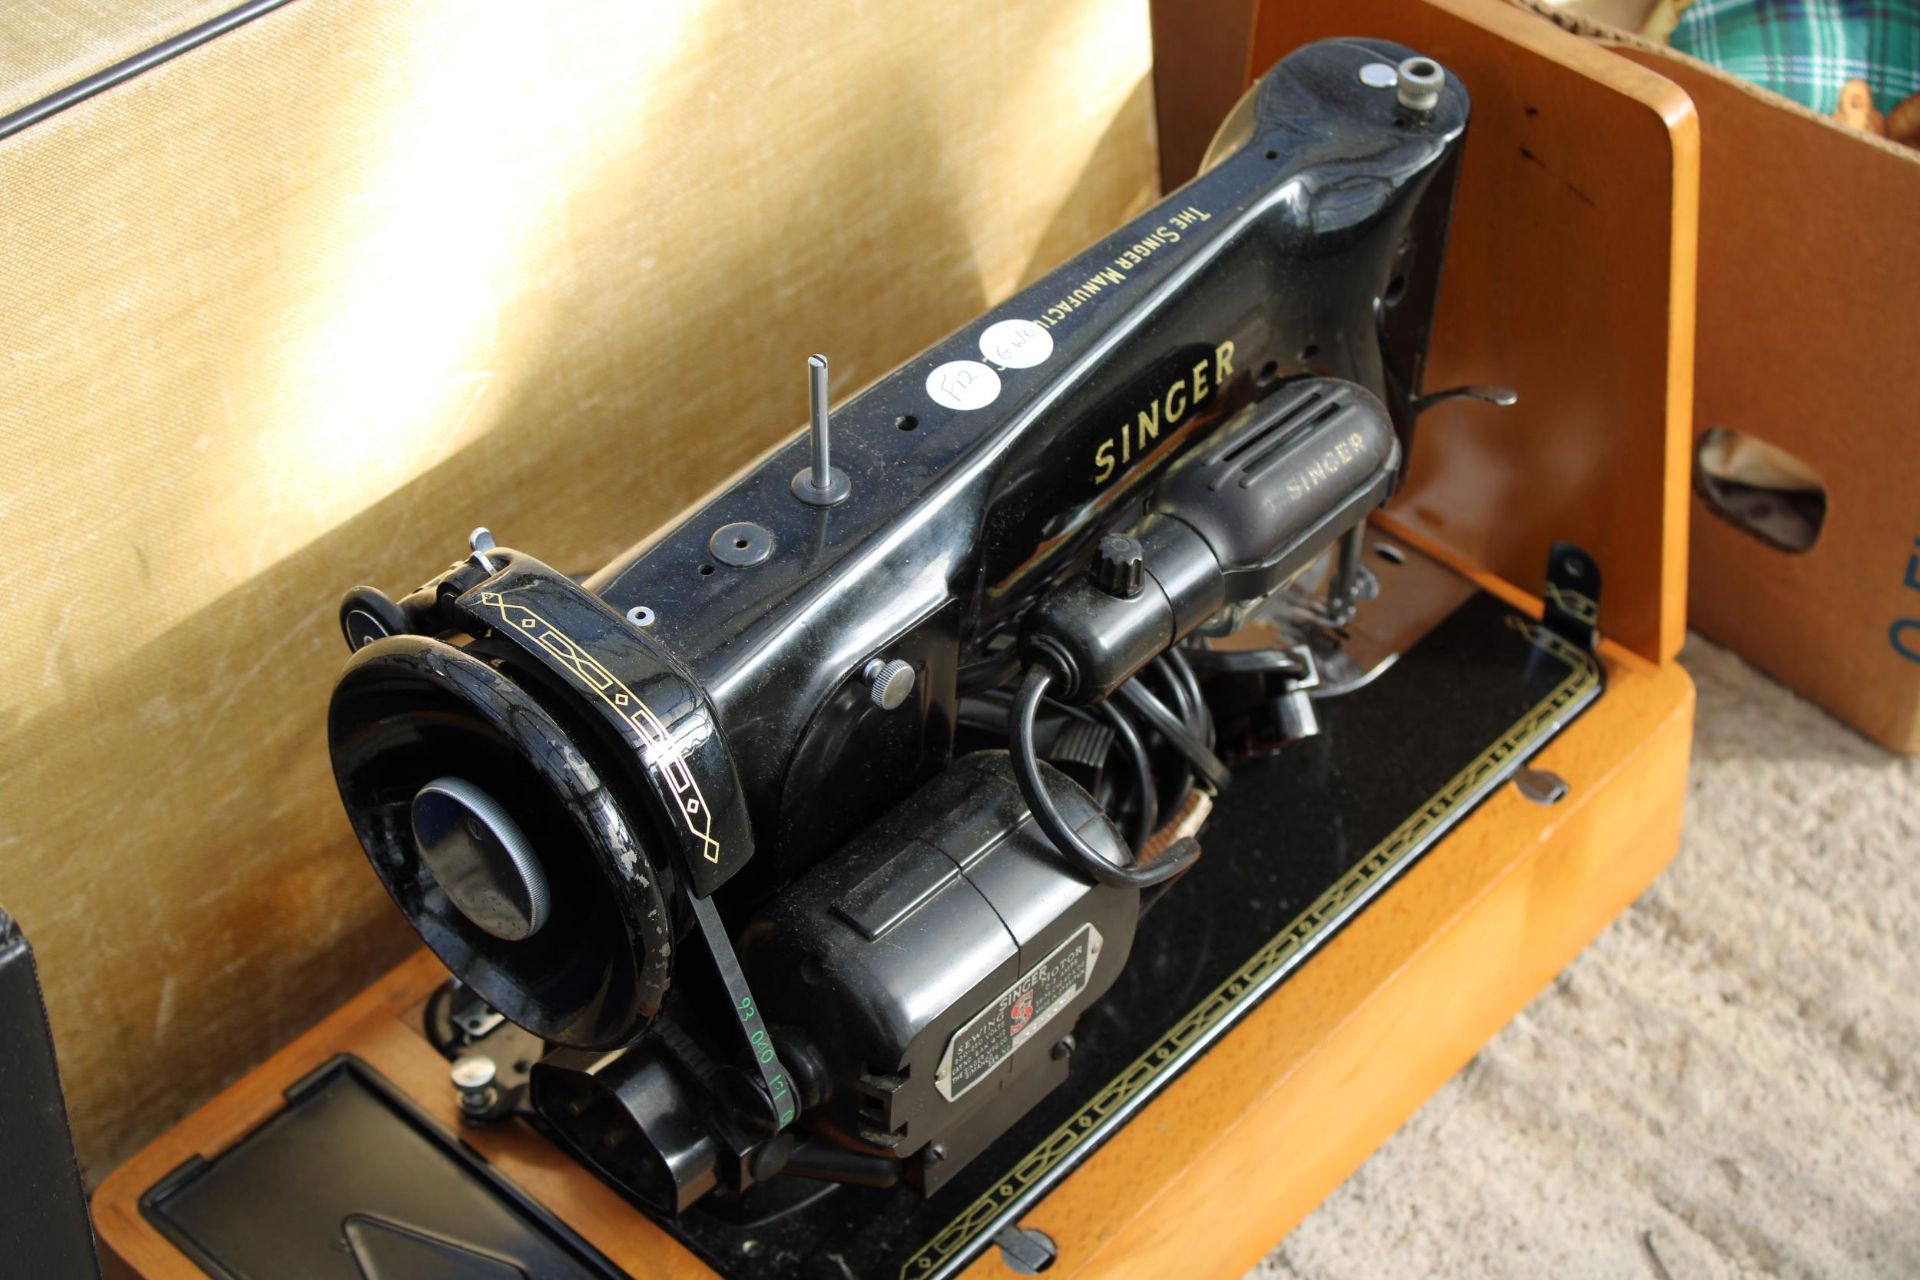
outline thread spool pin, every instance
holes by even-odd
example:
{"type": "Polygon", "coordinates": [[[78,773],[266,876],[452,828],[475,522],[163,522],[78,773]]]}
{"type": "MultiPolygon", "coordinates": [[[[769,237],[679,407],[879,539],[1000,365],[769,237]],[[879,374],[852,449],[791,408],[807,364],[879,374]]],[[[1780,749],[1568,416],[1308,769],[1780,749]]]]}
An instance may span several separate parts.
{"type": "Polygon", "coordinates": [[[828,361],[824,355],[816,354],[808,360],[810,413],[810,463],[793,476],[790,487],[794,495],[802,501],[815,506],[831,506],[845,500],[851,491],[847,475],[831,466],[828,382],[828,361]]]}

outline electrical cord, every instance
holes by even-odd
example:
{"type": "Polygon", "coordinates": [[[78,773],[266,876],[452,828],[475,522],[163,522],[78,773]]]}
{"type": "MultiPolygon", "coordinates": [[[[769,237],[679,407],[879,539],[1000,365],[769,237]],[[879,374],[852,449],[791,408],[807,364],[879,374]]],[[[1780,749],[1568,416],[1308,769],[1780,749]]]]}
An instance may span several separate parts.
{"type": "MultiPolygon", "coordinates": [[[[1128,751],[1133,786],[1151,788],[1153,780],[1152,760],[1133,725],[1114,709],[1096,708],[1100,715],[1047,698],[1044,705],[1048,713],[1073,722],[1095,725],[1105,722],[1115,730],[1114,745],[1128,751]]],[[[1007,738],[1011,732],[1014,698],[1012,690],[994,689],[963,695],[959,701],[956,719],[958,725],[1007,738]]],[[[1151,835],[1158,820],[1159,806],[1149,790],[1148,804],[1136,807],[1128,818],[1129,838],[1138,848],[1151,835]]],[[[1114,793],[1121,778],[1104,776],[1094,797],[1104,810],[1112,811],[1119,807],[1114,793]]]]}
{"type": "Polygon", "coordinates": [[[1144,847],[1158,826],[1159,806],[1151,759],[1137,731],[1130,720],[1116,707],[1104,701],[1098,708],[1126,751],[1134,767],[1137,800],[1130,820],[1129,843],[1135,851],[1144,847]]]}
{"type": "MultiPolygon", "coordinates": [[[[1180,838],[1151,863],[1132,862],[1118,867],[1095,851],[1067,823],[1058,810],[1041,775],[1034,744],[1035,717],[1055,674],[1042,664],[1028,670],[1015,698],[1009,731],[1009,748],[1017,785],[1040,827],[1064,857],[1099,883],[1122,888],[1146,888],[1166,882],[1188,869],[1201,853],[1198,843],[1189,838],[1180,838]]],[[[1158,709],[1182,736],[1188,733],[1163,706],[1158,709]]],[[[1150,797],[1152,787],[1144,788],[1150,797]]]]}
{"type": "Polygon", "coordinates": [[[1182,650],[1176,647],[1156,658],[1155,663],[1165,662],[1186,690],[1190,701],[1195,706],[1201,723],[1203,740],[1211,750],[1216,744],[1216,731],[1211,711],[1202,694],[1197,676],[1182,650]]]}
{"type": "MultiPolygon", "coordinates": [[[[1211,748],[1211,722],[1207,719],[1204,702],[1197,696],[1197,685],[1190,691],[1162,656],[1151,665],[1157,676],[1166,684],[1174,702],[1173,710],[1184,723],[1211,748]]],[[[1194,775],[1192,769],[1184,766],[1172,771],[1171,785],[1161,794],[1159,807],[1166,812],[1182,812],[1194,789],[1194,775]]]]}
{"type": "Polygon", "coordinates": [[[1148,667],[1164,688],[1170,708],[1184,724],[1192,728],[1198,726],[1197,713],[1193,701],[1184,685],[1175,674],[1163,654],[1149,663],[1148,667]]]}
{"type": "Polygon", "coordinates": [[[957,687],[963,695],[976,693],[1003,684],[1019,672],[1019,656],[1017,646],[1010,640],[1002,646],[973,661],[962,664],[956,675],[957,687]]]}
{"type": "MultiPolygon", "coordinates": [[[[1008,689],[988,689],[965,694],[960,698],[958,719],[961,724],[1003,734],[1007,733],[1015,694],[1008,689]]],[[[1086,724],[1098,724],[1105,718],[1083,709],[1048,698],[1046,706],[1050,713],[1086,724]]]]}
{"type": "Polygon", "coordinates": [[[1219,757],[1162,703],[1134,679],[1119,685],[1116,694],[1187,760],[1197,774],[1218,794],[1230,785],[1231,775],[1219,757]]]}

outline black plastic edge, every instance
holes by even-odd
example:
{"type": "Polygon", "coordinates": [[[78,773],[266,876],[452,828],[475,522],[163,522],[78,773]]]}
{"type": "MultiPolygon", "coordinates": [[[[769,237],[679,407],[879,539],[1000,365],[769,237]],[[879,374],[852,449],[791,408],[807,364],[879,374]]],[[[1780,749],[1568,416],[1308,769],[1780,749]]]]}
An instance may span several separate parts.
{"type": "Polygon", "coordinates": [[[212,1168],[212,1163],[197,1152],[164,1176],[140,1196],[138,1206],[142,1217],[171,1243],[210,1276],[220,1280],[232,1280],[233,1274],[202,1248],[196,1240],[162,1214],[163,1203],[212,1168]]]}
{"type": "MultiPolygon", "coordinates": [[[[547,1232],[582,1263],[612,1280],[624,1274],[610,1259],[545,1206],[502,1175],[489,1161],[457,1134],[451,1132],[363,1060],[352,1054],[338,1054],[287,1087],[282,1094],[292,1107],[344,1074],[353,1075],[402,1121],[441,1148],[502,1199],[547,1232]]],[[[239,1280],[232,1273],[206,1253],[190,1235],[163,1214],[163,1201],[214,1167],[214,1162],[196,1154],[143,1192],[138,1203],[144,1220],[216,1280],[239,1280]]],[[[239,1137],[234,1147],[288,1113],[282,1108],[239,1137]]]]}

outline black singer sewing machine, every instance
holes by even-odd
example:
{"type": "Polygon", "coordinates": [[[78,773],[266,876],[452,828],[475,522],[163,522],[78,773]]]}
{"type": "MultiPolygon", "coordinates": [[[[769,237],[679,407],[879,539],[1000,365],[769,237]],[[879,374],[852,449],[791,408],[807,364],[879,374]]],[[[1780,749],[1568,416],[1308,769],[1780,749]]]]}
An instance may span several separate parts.
{"type": "MultiPolygon", "coordinates": [[[[1601,691],[1593,641],[1599,568],[1575,547],[1555,550],[1545,623],[1522,615],[1367,522],[1393,491],[1424,407],[1445,396],[1512,402],[1501,388],[1428,389],[1421,380],[1468,113],[1467,90],[1433,61],[1390,43],[1348,39],[1309,46],[1276,65],[1236,108],[1192,184],[833,410],[825,358],[810,361],[811,431],[767,455],[670,527],[584,578],[474,532],[468,555],[403,595],[356,587],[340,610],[352,654],[333,698],[328,729],[340,793],[377,876],[454,978],[424,1015],[472,1126],[529,1122],[723,1273],[743,1276],[950,1275],[998,1238],[1012,1261],[1044,1266],[1046,1244],[1005,1230],[1601,691]]],[[[200,1193],[189,1176],[150,1201],[163,1223],[200,1193]]]]}

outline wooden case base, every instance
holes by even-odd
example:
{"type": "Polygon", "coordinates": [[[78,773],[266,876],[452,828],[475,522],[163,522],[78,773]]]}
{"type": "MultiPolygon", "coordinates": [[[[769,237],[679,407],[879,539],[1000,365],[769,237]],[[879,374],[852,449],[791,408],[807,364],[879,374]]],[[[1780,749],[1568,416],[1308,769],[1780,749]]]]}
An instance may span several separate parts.
{"type": "MultiPolygon", "coordinates": [[[[1558,804],[1543,807],[1506,785],[1480,806],[1023,1219],[1059,1244],[1054,1276],[1237,1275],[1259,1258],[1391,1133],[1655,877],[1678,846],[1692,721],[1693,687],[1684,672],[1603,642],[1608,692],[1532,761],[1562,777],[1570,790],[1558,804]]],[[[94,1197],[95,1222],[111,1268],[155,1280],[201,1273],[140,1214],[140,1195],[194,1154],[212,1159],[280,1109],[285,1088],[337,1054],[359,1056],[449,1129],[460,1128],[444,1061],[420,1033],[420,1006],[447,975],[431,954],[421,952],[176,1126],[106,1180],[94,1197]]],[[[461,1130],[463,1137],[502,1173],[635,1277],[688,1278],[710,1274],[683,1246],[528,1127],[512,1124],[461,1130]]],[[[1537,616],[1540,605],[1501,581],[1469,573],[1484,588],[1537,616]]],[[[965,1273],[970,1276],[1010,1274],[992,1250],[965,1273]]]]}

